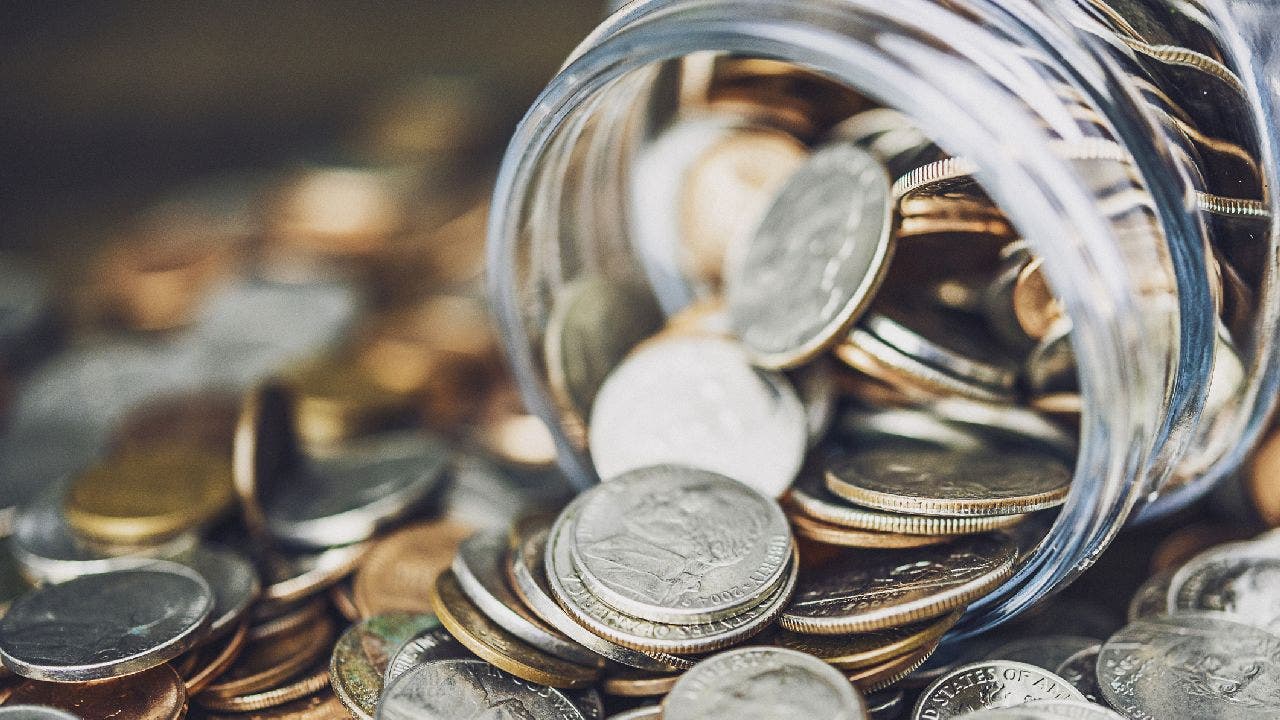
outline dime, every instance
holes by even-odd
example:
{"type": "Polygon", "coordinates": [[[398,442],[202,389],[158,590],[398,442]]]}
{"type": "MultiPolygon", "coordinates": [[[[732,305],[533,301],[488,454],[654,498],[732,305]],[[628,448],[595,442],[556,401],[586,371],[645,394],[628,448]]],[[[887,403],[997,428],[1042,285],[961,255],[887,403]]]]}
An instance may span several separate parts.
{"type": "Polygon", "coordinates": [[[383,680],[383,688],[387,687],[398,677],[416,666],[440,660],[459,659],[475,659],[475,656],[441,626],[421,631],[394,651],[387,665],[383,680]]]}
{"type": "Polygon", "coordinates": [[[529,608],[545,622],[597,654],[622,665],[652,672],[668,672],[692,667],[693,661],[665,653],[637,651],[604,639],[582,626],[553,599],[544,560],[549,528],[542,527],[536,530],[526,530],[527,536],[518,538],[511,559],[511,576],[513,588],[529,608]]]}
{"type": "Polygon", "coordinates": [[[813,657],[800,652],[778,648],[747,647],[716,654],[701,662],[682,676],[663,701],[663,720],[696,720],[797,717],[818,720],[860,720],[866,717],[866,707],[863,699],[838,671],[813,657]]]}
{"type": "Polygon", "coordinates": [[[1081,692],[1090,703],[1102,703],[1102,692],[1099,686],[1096,668],[1101,645],[1095,644],[1073,654],[1065,660],[1055,669],[1055,673],[1069,682],[1081,692]]]}
{"type": "Polygon", "coordinates": [[[530,682],[558,687],[576,688],[588,685],[599,676],[599,669],[571,663],[543,652],[508,633],[480,612],[461,589],[452,570],[439,574],[429,596],[433,608],[442,623],[456,639],[481,658],[514,675],[530,682]]]}
{"type": "Polygon", "coordinates": [[[1274,717],[1276,707],[1280,707],[1280,637],[1249,625],[1240,624],[1214,613],[1182,613],[1134,621],[1107,640],[1100,651],[1097,668],[1100,686],[1108,704],[1134,720],[1172,720],[1182,718],[1220,718],[1224,720],[1248,720],[1274,717]]]}
{"type": "Polygon", "coordinates": [[[778,588],[755,605],[737,614],[706,623],[690,624],[660,623],[620,613],[607,605],[590,592],[573,565],[568,536],[577,520],[577,513],[583,501],[591,499],[584,495],[564,510],[553,526],[548,537],[546,555],[547,578],[552,594],[568,614],[590,631],[615,643],[647,652],[690,654],[712,651],[742,641],[759,633],[783,610],[795,587],[798,563],[794,559],[788,565],[787,579],[778,588]]]}
{"type": "Polygon", "coordinates": [[[387,689],[378,707],[377,720],[443,720],[503,713],[511,716],[536,720],[584,720],[584,715],[561,691],[524,681],[480,660],[443,660],[417,666],[395,680],[387,689]]]}
{"type": "Polygon", "coordinates": [[[849,635],[818,635],[794,633],[780,628],[771,632],[765,639],[770,644],[810,654],[839,669],[852,670],[873,666],[910,653],[923,646],[935,644],[961,617],[963,611],[956,611],[939,618],[913,624],[849,635]]]}
{"type": "Polygon", "coordinates": [[[683,337],[655,342],[635,351],[614,370],[601,388],[591,412],[588,441],[596,472],[606,481],[631,470],[663,464],[683,465],[717,472],[747,484],[767,496],[776,497],[786,489],[799,470],[807,445],[805,409],[785,376],[752,368],[745,353],[731,341],[709,337],[683,337]]]}
{"type": "Polygon", "coordinates": [[[129,718],[133,720],[178,720],[185,715],[187,695],[181,679],[170,666],[162,665],[120,678],[73,684],[29,680],[17,686],[6,702],[6,706],[23,704],[42,705],[67,711],[79,720],[114,720],[118,718],[129,718]]]}
{"type": "Polygon", "coordinates": [[[997,515],[980,517],[931,517],[918,515],[882,512],[854,506],[827,488],[822,475],[817,472],[802,472],[786,499],[812,518],[832,524],[857,529],[911,535],[950,535],[983,532],[1005,528],[1016,524],[1026,517],[1022,514],[997,515]]]}
{"type": "Polygon", "coordinates": [[[883,447],[851,452],[827,465],[826,478],[828,488],[851,502],[884,511],[948,517],[1007,515],[1054,507],[1064,501],[1070,486],[1071,471],[1052,454],[1029,449],[997,453],[975,454],[943,448],[928,448],[903,444],[897,447],[883,447]]]}
{"type": "Polygon", "coordinates": [[[1045,669],[1018,662],[997,660],[980,662],[962,666],[941,677],[924,690],[913,710],[912,720],[941,720],[958,717],[970,712],[987,709],[1009,708],[1035,700],[1047,700],[1051,699],[1085,701],[1084,697],[1069,683],[1045,669]]]}
{"type": "Polygon", "coordinates": [[[197,702],[205,709],[238,712],[244,712],[273,707],[307,697],[329,687],[330,680],[328,670],[322,665],[282,686],[261,691],[228,697],[208,695],[197,698],[197,702]]]}
{"type": "Polygon", "coordinates": [[[603,691],[607,694],[620,697],[658,697],[667,694],[679,678],[680,674],[652,674],[635,671],[629,671],[624,668],[605,676],[602,687],[603,691]]]}
{"type": "Polygon", "coordinates": [[[789,518],[797,535],[819,543],[851,548],[897,549],[923,547],[946,543],[957,539],[957,535],[916,535],[853,529],[809,518],[801,514],[792,514],[789,518]]]}
{"type": "Polygon", "coordinates": [[[410,612],[429,612],[430,606],[426,599],[428,592],[437,575],[448,567],[461,542],[473,532],[471,528],[453,521],[445,519],[408,525],[378,540],[365,561],[361,563],[354,580],[354,594],[356,606],[364,616],[397,611],[410,612]]]}
{"type": "Polygon", "coordinates": [[[229,669],[238,658],[247,643],[249,627],[247,624],[242,624],[219,645],[209,646],[195,651],[194,662],[190,669],[181,672],[188,696],[195,696],[204,690],[210,683],[229,669]]]}
{"type": "Polygon", "coordinates": [[[82,720],[75,716],[61,710],[45,706],[29,705],[14,705],[0,708],[0,720],[82,720]]]}
{"type": "Polygon", "coordinates": [[[116,677],[145,670],[177,656],[198,642],[215,604],[209,584],[194,571],[173,563],[157,561],[147,567],[83,576],[58,585],[49,585],[33,591],[14,602],[0,621],[0,658],[10,669],[31,679],[65,682],[76,682],[116,677]]]}
{"type": "Polygon", "coordinates": [[[892,253],[890,181],[885,169],[872,155],[852,143],[836,142],[819,149],[781,188],[753,234],[731,247],[726,263],[726,296],[731,328],[749,349],[756,364],[774,369],[800,365],[834,343],[858,319],[878,287],[892,253]]]}
{"type": "Polygon", "coordinates": [[[818,634],[837,634],[863,632],[902,625],[942,615],[988,593],[1012,574],[1016,555],[1013,543],[1004,535],[978,535],[964,538],[948,545],[906,550],[850,551],[831,564],[805,572],[794,599],[778,620],[781,626],[794,632],[818,634]]]}
{"type": "Polygon", "coordinates": [[[342,634],[334,647],[328,667],[328,677],[334,692],[354,717],[363,720],[371,720],[375,713],[392,653],[418,635],[440,627],[438,620],[433,615],[400,613],[373,616],[353,625],[342,634]]]}
{"type": "Polygon", "coordinates": [[[850,673],[848,678],[856,687],[865,692],[874,692],[889,687],[909,675],[926,662],[937,648],[938,643],[935,641],[904,654],[873,666],[859,669],[850,673]]]}
{"type": "Polygon", "coordinates": [[[786,519],[776,502],[729,478],[699,469],[671,466],[660,466],[631,471],[586,491],[575,504],[578,513],[570,535],[564,539],[582,583],[602,601],[621,612],[655,622],[693,624],[717,620],[741,612],[774,591],[785,577],[792,541],[786,519]]]}
{"type": "Polygon", "coordinates": [[[1070,635],[1045,635],[1017,639],[999,646],[986,653],[985,659],[1016,661],[1054,671],[1068,659],[1081,651],[1098,645],[1098,639],[1089,637],[1070,635]]]}
{"type": "Polygon", "coordinates": [[[1280,557],[1245,547],[1226,546],[1200,555],[1190,561],[1174,574],[1168,590],[1168,608],[1170,613],[1191,610],[1226,612],[1231,619],[1273,632],[1280,632],[1280,557]]]}
{"type": "Polygon", "coordinates": [[[326,616],[321,616],[318,620],[307,626],[290,632],[263,637],[250,641],[231,668],[209,685],[199,697],[223,699],[255,693],[271,689],[287,679],[294,677],[320,660],[332,645],[334,631],[333,622],[326,616]]]}
{"type": "Polygon", "coordinates": [[[198,547],[190,556],[180,561],[201,575],[212,589],[214,596],[214,605],[210,619],[209,628],[204,643],[222,638],[238,626],[261,591],[261,585],[255,567],[240,554],[230,550],[207,545],[198,547]]]}
{"type": "Polygon", "coordinates": [[[452,565],[452,569],[461,589],[488,618],[516,637],[542,651],[576,664],[590,666],[603,666],[603,658],[547,625],[528,610],[507,584],[504,567],[508,542],[505,534],[497,531],[483,531],[472,536],[462,543],[452,565]]]}

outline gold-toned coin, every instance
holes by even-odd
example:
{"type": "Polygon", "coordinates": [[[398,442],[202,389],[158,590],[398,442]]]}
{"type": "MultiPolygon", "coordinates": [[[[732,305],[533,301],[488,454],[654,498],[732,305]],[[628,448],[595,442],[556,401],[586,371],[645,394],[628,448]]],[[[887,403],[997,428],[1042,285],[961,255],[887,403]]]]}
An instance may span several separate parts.
{"type": "Polygon", "coordinates": [[[894,230],[899,239],[912,238],[931,235],[980,235],[1007,238],[1013,238],[1016,234],[1002,212],[990,202],[972,198],[943,196],[906,199],[900,204],[898,222],[894,230]]]}
{"type": "Polygon", "coordinates": [[[197,698],[197,702],[206,709],[218,711],[247,712],[275,707],[312,695],[328,687],[330,682],[327,668],[324,664],[285,685],[267,690],[228,697],[222,697],[211,695],[202,695],[197,698]]]}
{"type": "Polygon", "coordinates": [[[906,534],[856,529],[825,522],[810,517],[802,513],[796,512],[787,516],[797,535],[824,544],[853,548],[914,548],[940,544],[956,539],[957,535],[932,535],[906,534]]]}
{"type": "Polygon", "coordinates": [[[849,680],[864,693],[872,693],[886,688],[901,680],[925,663],[937,648],[938,642],[934,641],[912,651],[877,665],[860,669],[848,675],[849,680]]]}
{"type": "Polygon", "coordinates": [[[350,720],[350,716],[343,705],[330,691],[323,690],[311,696],[274,707],[242,713],[224,714],[207,713],[203,716],[210,720],[350,720]]]}
{"type": "Polygon", "coordinates": [[[5,703],[9,705],[42,705],[64,710],[83,720],[116,720],[122,718],[133,720],[179,720],[186,712],[187,694],[182,680],[168,664],[116,679],[80,683],[45,682],[30,680],[24,681],[15,687],[5,703]]]}
{"type": "Polygon", "coordinates": [[[294,411],[297,434],[305,444],[320,446],[331,445],[341,441],[405,425],[416,419],[417,407],[412,397],[387,390],[375,382],[368,372],[352,358],[339,355],[327,355],[296,366],[285,372],[282,381],[293,393],[294,411]]]}
{"type": "Polygon", "coordinates": [[[849,635],[817,635],[796,633],[779,628],[764,639],[771,644],[808,653],[842,670],[857,670],[885,664],[926,646],[935,645],[947,631],[957,623],[963,614],[963,610],[957,610],[938,618],[908,625],[849,635]]]}
{"type": "Polygon", "coordinates": [[[231,635],[214,647],[203,648],[192,653],[191,657],[195,659],[188,671],[180,671],[189,696],[194,696],[200,693],[215,679],[220,676],[232,666],[247,644],[249,633],[248,623],[242,623],[231,635]]]}
{"type": "Polygon", "coordinates": [[[332,621],[323,616],[314,623],[285,635],[272,636],[249,642],[231,668],[207,687],[195,700],[202,704],[209,698],[224,699],[268,690],[296,676],[315,663],[328,652],[333,639],[334,629],[332,621]]]}
{"type": "Polygon", "coordinates": [[[124,451],[77,476],[69,485],[63,510],[68,524],[79,533],[103,543],[122,545],[139,545],[163,542],[212,521],[229,509],[234,502],[231,468],[226,458],[198,446],[172,444],[156,445],[124,451]]]}
{"type": "Polygon", "coordinates": [[[1247,495],[1259,516],[1268,527],[1280,527],[1280,433],[1273,428],[1262,442],[1246,465],[1245,480],[1247,495]]]}
{"type": "Polygon", "coordinates": [[[623,668],[609,674],[603,679],[602,688],[604,693],[618,697],[658,697],[666,694],[680,677],[680,673],[658,674],[623,668]]]}
{"type": "Polygon", "coordinates": [[[377,541],[355,575],[353,586],[356,606],[364,617],[394,612],[425,613],[431,610],[427,597],[437,575],[448,568],[461,542],[475,532],[472,528],[448,519],[411,524],[377,541]]]}
{"type": "Polygon", "coordinates": [[[1051,327],[1064,316],[1064,311],[1060,303],[1050,289],[1044,276],[1042,258],[1034,258],[1020,270],[1012,290],[1013,311],[1019,325],[1030,339],[1040,340],[1047,336],[1051,327]]]}
{"type": "Polygon", "coordinates": [[[587,686],[600,676],[599,669],[573,664],[545,653],[518,639],[484,616],[463,592],[451,570],[439,574],[430,592],[430,603],[441,623],[455,638],[478,656],[505,671],[527,681],[560,688],[575,688],[587,686]]]}

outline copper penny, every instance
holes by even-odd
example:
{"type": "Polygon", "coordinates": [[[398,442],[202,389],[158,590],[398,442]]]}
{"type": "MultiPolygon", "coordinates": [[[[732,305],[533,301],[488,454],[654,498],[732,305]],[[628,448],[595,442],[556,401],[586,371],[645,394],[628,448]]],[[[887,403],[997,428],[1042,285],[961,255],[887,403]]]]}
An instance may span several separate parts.
{"type": "Polygon", "coordinates": [[[458,547],[474,530],[454,521],[445,519],[406,526],[376,542],[354,577],[354,603],[364,617],[392,612],[426,613],[431,611],[427,597],[437,575],[449,567],[458,547]]]}
{"type": "Polygon", "coordinates": [[[177,720],[185,715],[187,695],[184,684],[176,672],[169,665],[161,665],[146,671],[115,679],[84,683],[59,683],[28,680],[18,685],[5,703],[12,704],[28,704],[45,705],[68,711],[83,720],[117,720],[124,717],[133,720],[177,720]]]}
{"type": "Polygon", "coordinates": [[[331,646],[334,631],[333,622],[326,617],[322,617],[315,623],[283,636],[273,636],[250,642],[230,669],[207,687],[200,697],[211,696],[225,698],[254,693],[271,688],[298,674],[321,658],[331,646]]]}
{"type": "Polygon", "coordinates": [[[281,705],[244,713],[222,714],[208,713],[204,716],[209,720],[350,720],[350,716],[339,700],[329,691],[322,691],[309,697],[292,701],[281,705]]]}
{"type": "Polygon", "coordinates": [[[213,681],[228,670],[236,660],[247,644],[249,632],[248,623],[242,623],[233,634],[214,648],[205,648],[191,655],[195,660],[189,671],[182,673],[188,694],[192,696],[199,694],[213,681]]]}

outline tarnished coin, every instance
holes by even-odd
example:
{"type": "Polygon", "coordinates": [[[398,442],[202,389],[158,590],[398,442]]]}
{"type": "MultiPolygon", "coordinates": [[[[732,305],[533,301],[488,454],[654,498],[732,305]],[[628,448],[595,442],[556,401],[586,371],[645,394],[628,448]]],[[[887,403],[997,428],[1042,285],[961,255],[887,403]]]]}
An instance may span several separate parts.
{"type": "Polygon", "coordinates": [[[838,671],[817,659],[802,652],[770,647],[747,647],[716,654],[700,663],[683,675],[663,701],[663,720],[699,720],[796,717],[817,720],[864,720],[867,716],[864,700],[838,671]]]}
{"type": "Polygon", "coordinates": [[[429,612],[428,592],[437,575],[448,567],[462,541],[472,533],[473,529],[454,521],[443,519],[435,521],[416,523],[397,530],[378,540],[366,559],[360,565],[354,579],[355,604],[364,616],[400,611],[407,612],[429,612]]]}
{"type": "Polygon", "coordinates": [[[542,651],[576,664],[588,666],[603,666],[603,658],[547,625],[527,609],[508,585],[504,568],[508,541],[504,533],[496,531],[482,531],[463,541],[453,562],[452,569],[460,587],[486,616],[509,633],[542,651]]]}
{"type": "Polygon", "coordinates": [[[475,606],[461,589],[452,570],[440,574],[436,579],[429,597],[436,615],[453,636],[479,657],[516,676],[533,683],[568,688],[584,687],[599,677],[600,668],[575,664],[543,652],[507,632],[487,617],[475,606]]]}
{"type": "Polygon", "coordinates": [[[1170,612],[1191,611],[1214,611],[1230,614],[1230,619],[1280,634],[1280,555],[1256,551],[1249,546],[1240,548],[1228,546],[1204,553],[1191,560],[1174,574],[1168,590],[1168,608],[1170,612]]]}
{"type": "Polygon", "coordinates": [[[564,538],[580,579],[597,598],[621,612],[656,622],[690,624],[712,621],[741,612],[774,591],[785,577],[793,541],[784,515],[776,502],[731,479],[708,471],[676,466],[658,466],[628,472],[581,494],[570,537],[564,538]]]}
{"type": "Polygon", "coordinates": [[[892,253],[890,182],[887,172],[874,156],[850,142],[836,142],[819,149],[781,188],[753,234],[737,239],[726,259],[726,296],[731,328],[751,352],[754,361],[765,368],[783,368],[801,364],[835,342],[858,319],[878,287],[892,253]]]}
{"type": "Polygon", "coordinates": [[[944,720],[961,716],[978,710],[1008,708],[1036,700],[1072,700],[1084,702],[1085,698],[1071,684],[1046,669],[1023,663],[997,660],[980,662],[962,666],[941,677],[924,690],[913,709],[912,720],[944,720]]]}
{"type": "Polygon", "coordinates": [[[744,351],[731,341],[709,337],[681,337],[655,342],[635,351],[612,372],[598,393],[590,418],[589,445],[597,473],[606,480],[636,469],[665,464],[700,468],[729,476],[772,498],[782,494],[799,471],[807,445],[806,411],[785,375],[753,369],[744,351]]]}
{"type": "Polygon", "coordinates": [[[1081,651],[1098,645],[1099,639],[1073,635],[1042,635],[1022,638],[1000,645],[985,654],[987,660],[1007,660],[1033,665],[1055,672],[1066,660],[1081,651]]]}
{"type": "Polygon", "coordinates": [[[1211,718],[1226,720],[1260,720],[1273,717],[1280,704],[1280,637],[1249,625],[1240,624],[1215,613],[1182,613],[1175,615],[1142,619],[1129,624],[1105,642],[1099,655],[1097,669],[1100,686],[1108,704],[1135,720],[1171,720],[1211,718]]]}
{"type": "Polygon", "coordinates": [[[183,558],[181,562],[201,575],[208,583],[214,595],[214,605],[205,642],[220,639],[239,625],[260,592],[261,586],[257,571],[251,563],[240,554],[228,549],[207,545],[199,547],[189,556],[183,558]]]}
{"type": "Polygon", "coordinates": [[[444,442],[415,432],[377,437],[344,447],[334,454],[311,460],[297,474],[263,488],[259,495],[268,529],[275,537],[300,545],[319,548],[364,541],[388,523],[419,507],[437,485],[449,458],[449,450],[444,442]]]}
{"type": "Polygon", "coordinates": [[[853,503],[884,511],[948,517],[987,516],[1029,512],[1056,506],[1064,501],[1070,486],[1071,471],[1052,454],[1030,450],[977,454],[947,449],[904,444],[896,447],[882,447],[850,452],[827,465],[826,480],[830,490],[853,503]]]}
{"type": "Polygon", "coordinates": [[[806,471],[801,474],[785,499],[813,518],[839,526],[880,532],[913,535],[951,535],[984,532],[1009,527],[1023,520],[1026,515],[1016,514],[976,517],[931,517],[911,514],[882,512],[852,505],[827,487],[821,473],[806,471]]]}
{"type": "Polygon", "coordinates": [[[529,608],[545,622],[597,654],[625,666],[652,672],[667,672],[686,669],[694,665],[691,660],[666,653],[656,652],[643,652],[623,646],[603,638],[582,626],[553,599],[544,563],[549,529],[543,526],[536,529],[526,528],[523,535],[517,537],[511,559],[511,576],[513,588],[529,608]]]}
{"type": "Polygon", "coordinates": [[[450,720],[467,717],[481,717],[487,714],[542,720],[585,720],[583,714],[562,691],[524,681],[480,660],[443,660],[417,666],[396,679],[387,689],[378,707],[377,720],[450,720]]]}
{"type": "Polygon", "coordinates": [[[1013,543],[1004,535],[976,535],[946,545],[908,550],[851,551],[832,563],[804,572],[795,597],[779,619],[780,626],[795,632],[818,634],[837,634],[863,632],[902,625],[942,615],[988,593],[1012,574],[1016,555],[1013,543]]]}
{"type": "Polygon", "coordinates": [[[194,571],[177,564],[158,561],[143,568],[88,575],[60,584],[44,586],[15,601],[0,621],[0,660],[16,673],[39,680],[75,682],[115,677],[146,670],[181,654],[201,638],[215,603],[208,583],[194,571]]]}
{"type": "Polygon", "coordinates": [[[0,707],[0,720],[81,720],[80,718],[58,709],[46,706],[34,705],[15,705],[11,706],[0,707]]]}
{"type": "Polygon", "coordinates": [[[1103,703],[1097,676],[1097,661],[1101,648],[1101,644],[1095,644],[1073,654],[1065,660],[1054,670],[1056,674],[1068,681],[1082,693],[1090,703],[1103,703]]]}
{"type": "Polygon", "coordinates": [[[392,653],[421,633],[441,627],[435,616],[423,614],[393,613],[374,616],[353,625],[342,634],[334,647],[328,667],[329,680],[334,692],[354,717],[369,720],[374,716],[392,653]]]}
{"type": "Polygon", "coordinates": [[[18,685],[5,703],[6,706],[26,704],[50,706],[70,713],[78,720],[115,720],[120,717],[135,720],[179,720],[186,713],[187,695],[181,679],[170,666],[161,665],[150,669],[124,677],[70,685],[58,682],[45,682],[29,680],[18,685]]]}
{"type": "Polygon", "coordinates": [[[423,630],[394,650],[387,665],[383,680],[383,688],[387,687],[398,677],[414,667],[439,660],[460,659],[475,659],[475,656],[453,637],[444,627],[439,627],[423,630]]]}
{"type": "Polygon", "coordinates": [[[914,548],[942,544],[955,540],[959,535],[932,535],[906,534],[855,529],[845,527],[810,518],[801,513],[792,513],[789,518],[797,536],[823,544],[851,548],[878,549],[893,549],[914,548]]]}
{"type": "Polygon", "coordinates": [[[935,644],[961,617],[963,611],[956,611],[940,618],[912,624],[863,633],[843,635],[820,635],[796,633],[781,629],[772,632],[764,639],[770,644],[810,654],[839,669],[854,670],[879,664],[909,653],[923,646],[935,644]]]}

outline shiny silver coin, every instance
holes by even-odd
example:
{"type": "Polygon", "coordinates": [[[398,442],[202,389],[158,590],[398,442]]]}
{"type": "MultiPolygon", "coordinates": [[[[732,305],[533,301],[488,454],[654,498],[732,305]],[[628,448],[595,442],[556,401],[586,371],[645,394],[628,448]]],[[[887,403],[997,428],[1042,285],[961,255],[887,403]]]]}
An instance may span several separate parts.
{"type": "Polygon", "coordinates": [[[452,563],[452,568],[462,590],[486,616],[516,637],[547,653],[581,665],[596,666],[603,664],[603,658],[546,624],[527,609],[507,584],[504,568],[508,543],[507,534],[497,531],[483,531],[472,536],[462,543],[452,563]]]}
{"type": "Polygon", "coordinates": [[[208,583],[195,571],[174,563],[157,561],[143,568],[88,575],[61,584],[44,586],[15,601],[0,621],[0,658],[8,668],[31,679],[76,682],[126,675],[154,667],[191,648],[202,636],[215,603],[208,583]]]}
{"type": "Polygon", "coordinates": [[[452,720],[459,718],[491,716],[521,718],[532,720],[585,720],[583,713],[559,690],[523,681],[481,660],[443,660],[419,665],[406,672],[390,684],[379,703],[376,717],[381,720],[452,720]]]}
{"type": "Polygon", "coordinates": [[[1095,701],[1085,702],[1058,700],[1045,700],[1028,703],[1025,708],[1037,711],[1047,711],[1051,717],[1066,720],[1124,720],[1123,716],[1095,701]]]}
{"type": "Polygon", "coordinates": [[[1100,639],[1088,637],[1071,635],[1044,635],[1018,639],[1001,645],[986,653],[985,658],[989,660],[1006,660],[1024,663],[1054,671],[1064,662],[1078,652],[1098,645],[1100,639]]]}
{"type": "Polygon", "coordinates": [[[1212,550],[1193,558],[1176,571],[1171,580],[1168,591],[1168,608],[1170,612],[1193,611],[1211,611],[1227,613],[1235,621],[1252,625],[1274,633],[1280,633],[1280,555],[1255,551],[1249,545],[1212,550]]]}
{"type": "Polygon", "coordinates": [[[708,471],[676,466],[659,466],[628,472],[583,494],[577,505],[577,518],[570,537],[565,539],[578,575],[595,596],[618,611],[655,622],[685,624],[708,622],[742,612],[775,591],[785,576],[792,549],[792,536],[786,518],[776,502],[729,478],[708,471]]]}
{"type": "Polygon", "coordinates": [[[642,652],[625,647],[605,639],[585,628],[572,617],[553,599],[545,568],[545,553],[549,531],[546,526],[528,532],[517,544],[510,560],[513,588],[528,607],[546,623],[590,650],[614,662],[637,669],[661,673],[686,669],[693,666],[693,661],[665,653],[642,652]]]}
{"type": "Polygon", "coordinates": [[[573,563],[569,537],[578,518],[578,513],[587,496],[581,496],[560,513],[548,536],[545,558],[548,585],[555,599],[571,617],[590,631],[614,643],[646,652],[661,652],[683,655],[713,651],[745,640],[764,630],[781,612],[795,587],[797,568],[794,559],[787,564],[787,578],[774,592],[740,613],[709,622],[692,624],[661,623],[624,614],[605,604],[589,590],[573,563]]]}
{"type": "Polygon", "coordinates": [[[752,718],[804,718],[808,720],[864,720],[867,716],[865,701],[841,673],[813,656],[786,649],[766,647],[746,647],[717,654],[699,663],[679,678],[663,702],[663,720],[746,720],[752,718]]]}
{"type": "Polygon", "coordinates": [[[442,627],[438,626],[421,631],[398,648],[389,659],[384,676],[384,687],[388,687],[399,677],[416,666],[443,660],[470,659],[478,659],[442,627]]]}
{"type": "Polygon", "coordinates": [[[609,716],[608,720],[659,720],[663,717],[661,705],[649,705],[628,710],[609,716]]]}
{"type": "Polygon", "coordinates": [[[259,495],[269,530],[276,538],[303,546],[318,548],[349,544],[367,539],[389,523],[420,507],[438,485],[449,458],[449,449],[443,441],[415,433],[396,433],[353,444],[332,455],[312,460],[294,476],[263,484],[259,495]]]}
{"type": "Polygon", "coordinates": [[[1102,696],[1097,677],[1097,660],[1101,647],[1099,643],[1072,654],[1055,669],[1055,673],[1069,682],[1081,692],[1090,703],[1102,703],[1102,696]]]}
{"type": "Polygon", "coordinates": [[[1170,570],[1158,573],[1148,578],[1137,590],[1127,606],[1127,618],[1129,622],[1143,618],[1167,614],[1169,590],[1175,571],[1170,570]]]}
{"type": "Polygon", "coordinates": [[[923,691],[913,710],[912,720],[946,720],[979,710],[1009,708],[1037,700],[1072,700],[1084,702],[1084,696],[1069,683],[1048,670],[1023,663],[996,660],[979,662],[959,667],[935,681],[923,691]]]}
{"type": "Polygon", "coordinates": [[[591,413],[588,442],[597,473],[605,481],[635,469],[665,464],[694,467],[716,472],[749,485],[766,496],[776,497],[786,490],[800,468],[807,445],[805,409],[785,376],[752,368],[744,351],[731,341],[706,337],[666,339],[640,348],[620,364],[601,388],[591,413]]]}
{"type": "Polygon", "coordinates": [[[926,309],[914,308],[909,312],[886,307],[880,312],[869,313],[860,323],[861,327],[900,352],[928,366],[962,380],[993,389],[1000,394],[1010,394],[1014,392],[1018,374],[1016,366],[1003,355],[992,351],[997,343],[991,342],[984,343],[975,339],[976,328],[967,328],[926,309]]]}
{"type": "Polygon", "coordinates": [[[13,706],[0,707],[0,720],[80,720],[77,716],[51,707],[31,705],[15,705],[13,706]]]}
{"type": "Polygon", "coordinates": [[[1129,624],[1105,642],[1098,658],[1098,679],[1107,703],[1128,717],[1143,720],[1187,720],[1209,718],[1217,720],[1258,720],[1275,717],[1280,703],[1280,636],[1210,613],[1181,613],[1169,616],[1142,619],[1129,624]]]}
{"type": "Polygon", "coordinates": [[[214,595],[214,604],[205,643],[222,637],[236,627],[259,595],[261,588],[258,572],[249,560],[240,554],[231,550],[203,544],[191,554],[178,561],[199,573],[209,585],[214,595]]]}

